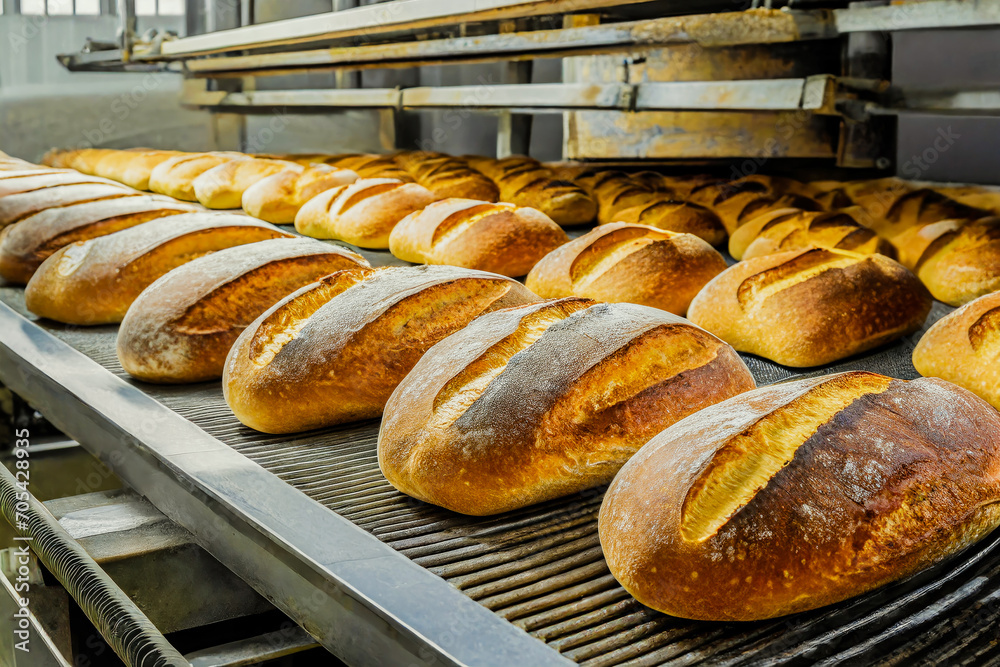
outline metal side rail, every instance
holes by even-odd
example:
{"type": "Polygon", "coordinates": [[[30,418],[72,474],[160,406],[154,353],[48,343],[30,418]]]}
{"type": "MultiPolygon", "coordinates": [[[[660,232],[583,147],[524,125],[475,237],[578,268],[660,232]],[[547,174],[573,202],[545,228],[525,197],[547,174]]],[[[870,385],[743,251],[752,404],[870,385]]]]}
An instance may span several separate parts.
{"type": "Polygon", "coordinates": [[[537,667],[572,664],[555,650],[508,623],[379,540],[313,500],[3,304],[0,308],[0,381],[32,403],[60,429],[72,436],[174,521],[189,530],[208,551],[318,639],[330,651],[349,664],[530,665],[537,667]]]}
{"type": "Polygon", "coordinates": [[[131,667],[191,667],[190,663],[173,647],[142,612],[87,553],[62,527],[40,502],[21,486],[10,471],[0,465],[0,510],[25,545],[29,544],[32,550],[76,601],[89,619],[121,659],[131,667]]]}

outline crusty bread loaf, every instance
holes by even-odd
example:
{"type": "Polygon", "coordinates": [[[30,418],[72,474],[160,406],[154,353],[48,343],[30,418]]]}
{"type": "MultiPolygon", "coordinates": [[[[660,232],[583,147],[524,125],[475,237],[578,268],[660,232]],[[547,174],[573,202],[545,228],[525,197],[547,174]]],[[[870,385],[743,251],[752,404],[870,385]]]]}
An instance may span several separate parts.
{"type": "Polygon", "coordinates": [[[937,299],[954,306],[962,305],[981,296],[1000,289],[1000,216],[974,220],[945,220],[935,223],[915,225],[892,240],[899,251],[901,262],[913,270],[937,299]]]}
{"type": "Polygon", "coordinates": [[[669,231],[695,235],[715,247],[724,243],[727,237],[726,229],[717,215],[709,209],[701,205],[691,202],[674,200],[668,197],[654,200],[646,204],[622,210],[615,216],[616,221],[650,226],[669,231]]]}
{"type": "Polygon", "coordinates": [[[771,211],[789,208],[796,208],[804,211],[815,212],[822,212],[823,208],[819,203],[812,199],[803,195],[793,194],[785,194],[781,195],[773,194],[762,195],[750,192],[743,192],[718,198],[712,209],[719,217],[731,237],[737,229],[754,218],[771,211]]]}
{"type": "Polygon", "coordinates": [[[415,151],[397,154],[394,159],[412,176],[415,181],[428,189],[441,199],[454,198],[470,199],[488,202],[496,202],[499,198],[499,189],[493,181],[485,175],[469,166],[464,160],[440,154],[415,151]]]}
{"type": "Polygon", "coordinates": [[[87,175],[74,171],[58,171],[54,170],[47,173],[28,175],[16,178],[9,178],[0,180],[0,198],[21,193],[32,192],[46,188],[67,185],[91,183],[101,183],[113,185],[118,185],[114,181],[96,176],[87,175]]]}
{"type": "Polygon", "coordinates": [[[993,292],[968,303],[942,318],[932,325],[919,341],[913,352],[912,359],[915,368],[922,376],[943,378],[978,395],[1000,410],[1000,292],[993,292]]]}
{"type": "Polygon", "coordinates": [[[406,182],[413,182],[414,180],[410,173],[398,164],[392,157],[372,154],[356,154],[342,157],[329,163],[338,167],[353,170],[362,178],[390,178],[406,182]]]}
{"type": "Polygon", "coordinates": [[[305,168],[293,162],[269,159],[250,158],[224,162],[200,174],[192,183],[197,200],[204,206],[211,209],[235,209],[241,207],[243,195],[247,188],[264,178],[287,170],[291,170],[301,174],[305,168]]]}
{"type": "Polygon", "coordinates": [[[962,204],[978,209],[988,211],[994,215],[1000,215],[1000,189],[996,186],[987,186],[977,185],[959,186],[934,186],[934,190],[962,204]]]}
{"type": "Polygon", "coordinates": [[[295,229],[305,235],[317,238],[340,239],[364,248],[389,248],[389,235],[398,222],[411,213],[421,210],[437,199],[433,193],[417,183],[405,183],[396,179],[361,179],[351,184],[338,187],[321,193],[302,206],[295,218],[295,229]]]}
{"type": "Polygon", "coordinates": [[[69,244],[113,233],[157,218],[200,210],[199,206],[175,201],[157,194],[91,202],[40,211],[0,231],[0,275],[9,282],[25,284],[45,259],[59,249],[69,244]]]}
{"type": "Polygon", "coordinates": [[[920,329],[932,306],[931,296],[917,278],[903,266],[881,254],[863,255],[845,251],[819,248],[779,253],[745,260],[731,267],[711,281],[693,300],[688,312],[689,319],[731,344],[738,351],[756,354],[787,366],[804,367],[825,364],[874,348],[920,329]]]}
{"type": "Polygon", "coordinates": [[[54,149],[46,153],[42,159],[42,164],[58,168],[69,168],[84,173],[91,174],[99,161],[104,158],[119,151],[115,149],[91,148],[85,149],[70,149],[66,150],[54,149]]]}
{"type": "Polygon", "coordinates": [[[726,269],[726,260],[706,242],[690,234],[679,234],[646,226],[623,223],[611,223],[599,227],[551,252],[532,269],[526,280],[527,288],[545,298],[575,296],[610,302],[626,302],[655,307],[679,315],[684,315],[692,299],[711,279],[726,269]]]}
{"type": "Polygon", "coordinates": [[[409,214],[393,228],[389,238],[389,249],[397,258],[416,263],[451,265],[491,272],[512,277],[523,276],[543,257],[569,239],[562,229],[540,211],[515,205],[453,198],[429,204],[425,209],[409,214]]]}
{"type": "Polygon", "coordinates": [[[249,156],[239,153],[214,152],[210,153],[197,153],[181,155],[170,158],[160,163],[151,171],[148,186],[151,191],[187,201],[197,201],[197,196],[194,189],[194,182],[197,177],[210,169],[229,161],[236,159],[249,159],[249,156]]]}
{"type": "Polygon", "coordinates": [[[571,298],[528,305],[485,315],[430,349],[398,387],[386,407],[378,443],[379,464],[384,475],[397,489],[414,497],[464,514],[487,515],[511,510],[609,482],[624,463],[658,431],[700,409],[755,387],[748,368],[730,346],[682,319],[659,310],[631,304],[596,304],[588,300],[571,298]]]}
{"type": "Polygon", "coordinates": [[[892,204],[885,207],[885,201],[873,197],[866,204],[861,204],[866,216],[861,222],[871,228],[882,237],[890,240],[915,226],[947,219],[976,219],[990,215],[988,211],[974,208],[955,201],[936,191],[925,188],[908,190],[898,195],[888,195],[892,204]]]}
{"type": "Polygon", "coordinates": [[[166,273],[146,288],[130,306],[122,322],[117,339],[117,353],[123,368],[133,376],[149,382],[172,383],[197,382],[221,378],[228,351],[241,332],[267,309],[288,295],[330,273],[349,268],[368,267],[368,263],[359,255],[336,245],[305,238],[276,238],[224,249],[196,259],[166,273]]]}
{"type": "Polygon", "coordinates": [[[598,205],[597,220],[600,225],[616,221],[620,212],[634,207],[648,205],[656,201],[669,198],[669,192],[663,187],[653,188],[621,171],[605,170],[583,175],[574,182],[586,189],[598,205]]]}
{"type": "Polygon", "coordinates": [[[466,158],[471,166],[490,177],[499,188],[500,200],[538,209],[562,226],[571,226],[589,223],[595,219],[598,206],[586,191],[574,183],[556,179],[553,172],[534,159],[523,156],[512,156],[498,160],[472,156],[466,158]]]}
{"type": "Polygon", "coordinates": [[[1000,522],[1000,414],[973,394],[939,379],[923,379],[907,382],[869,373],[855,372],[805,379],[758,389],[704,409],[660,433],[623,467],[604,497],[599,517],[600,542],[611,573],[640,603],[673,616],[710,621],[748,621],[777,617],[838,602],[916,573],[988,535],[1000,522]]]}
{"type": "Polygon", "coordinates": [[[156,166],[170,158],[186,154],[176,151],[151,150],[153,151],[115,151],[106,155],[97,162],[90,173],[123,183],[138,190],[148,190],[151,172],[156,166]]]}
{"type": "Polygon", "coordinates": [[[42,210],[95,201],[106,201],[124,197],[139,196],[143,193],[119,184],[99,183],[83,183],[48,187],[33,191],[19,193],[0,198],[0,228],[16,222],[42,210]]]}
{"type": "Polygon", "coordinates": [[[737,260],[812,247],[834,248],[865,254],[879,253],[892,258],[896,257],[895,247],[870,229],[861,225],[853,216],[857,209],[821,213],[792,208],[775,210],[755,218],[739,227],[729,240],[729,253],[737,260]]]}
{"type": "Polygon", "coordinates": [[[326,164],[313,164],[303,170],[287,169],[257,181],[244,192],[242,199],[243,210],[250,215],[277,224],[288,224],[294,222],[296,214],[307,201],[327,190],[355,182],[360,177],[356,172],[326,164]]]}
{"type": "Polygon", "coordinates": [[[145,287],[170,270],[203,255],[225,248],[289,235],[268,224],[245,216],[190,213],[152,221],[112,234],[65,246],[46,259],[31,278],[25,290],[26,307],[36,315],[65,323],[85,325],[117,323],[121,321],[130,305],[145,287]]]}
{"type": "Polygon", "coordinates": [[[302,289],[275,305],[248,327],[233,346],[226,363],[223,386],[227,402],[239,420],[254,429],[270,433],[288,433],[379,416],[393,390],[428,348],[485,312],[538,300],[518,282],[496,275],[454,267],[426,266],[382,269],[374,272],[362,270],[340,271],[302,289]]]}

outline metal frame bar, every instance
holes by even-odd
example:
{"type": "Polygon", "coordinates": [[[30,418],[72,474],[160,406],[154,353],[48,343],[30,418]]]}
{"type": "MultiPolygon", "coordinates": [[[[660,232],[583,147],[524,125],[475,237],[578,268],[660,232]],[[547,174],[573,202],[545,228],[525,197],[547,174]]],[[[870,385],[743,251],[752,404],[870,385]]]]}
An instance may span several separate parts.
{"type": "Polygon", "coordinates": [[[59,428],[78,441],[173,520],[189,530],[209,552],[316,637],[330,651],[350,664],[429,664],[464,665],[517,664],[541,666],[572,664],[557,652],[502,619],[358,527],[298,491],[11,309],[0,303],[0,380],[39,409],[59,428]]]}

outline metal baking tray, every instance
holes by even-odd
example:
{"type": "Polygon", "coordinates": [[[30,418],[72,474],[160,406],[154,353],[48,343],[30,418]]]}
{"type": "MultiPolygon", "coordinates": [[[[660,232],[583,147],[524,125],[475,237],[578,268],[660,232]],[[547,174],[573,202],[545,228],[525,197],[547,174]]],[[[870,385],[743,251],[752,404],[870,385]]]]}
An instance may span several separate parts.
{"type": "MultiPolygon", "coordinates": [[[[381,475],[376,461],[377,420],[288,436],[269,436],[242,426],[226,407],[219,382],[180,386],[156,386],[133,381],[123,372],[115,353],[116,327],[79,328],[36,320],[24,310],[22,288],[0,286],[0,381],[27,398],[54,423],[89,449],[170,517],[190,530],[202,545],[349,664],[581,665],[715,665],[1000,663],[997,623],[1000,619],[1000,534],[994,534],[944,563],[907,580],[836,605],[775,620],[750,623],[708,623],[668,617],[638,604],[613,579],[603,559],[595,524],[603,490],[599,488],[495,517],[467,517],[411,499],[392,488],[381,475]]],[[[760,385],[816,374],[861,368],[908,380],[917,377],[909,356],[922,331],[889,346],[821,369],[794,370],[748,355],[743,356],[760,385]]],[[[400,264],[386,253],[365,252],[374,265],[400,264]]],[[[952,309],[937,302],[924,329],[952,309]]]]}

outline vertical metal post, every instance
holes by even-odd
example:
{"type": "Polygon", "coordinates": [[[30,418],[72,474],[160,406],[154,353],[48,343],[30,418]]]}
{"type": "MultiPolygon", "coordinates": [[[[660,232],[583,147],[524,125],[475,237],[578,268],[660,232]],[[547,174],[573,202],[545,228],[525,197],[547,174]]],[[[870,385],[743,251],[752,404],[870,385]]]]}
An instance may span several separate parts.
{"type": "MultiPolygon", "coordinates": [[[[531,133],[533,116],[529,114],[516,114],[509,111],[502,111],[499,116],[496,152],[498,159],[516,154],[528,155],[530,149],[531,133]]],[[[520,83],[531,83],[532,61],[520,61],[506,63],[503,78],[503,84],[520,83]]]]}
{"type": "Polygon", "coordinates": [[[136,23],[135,0],[117,0],[117,11],[119,27],[119,37],[122,56],[122,60],[126,62],[130,61],[136,28],[136,23]]]}

